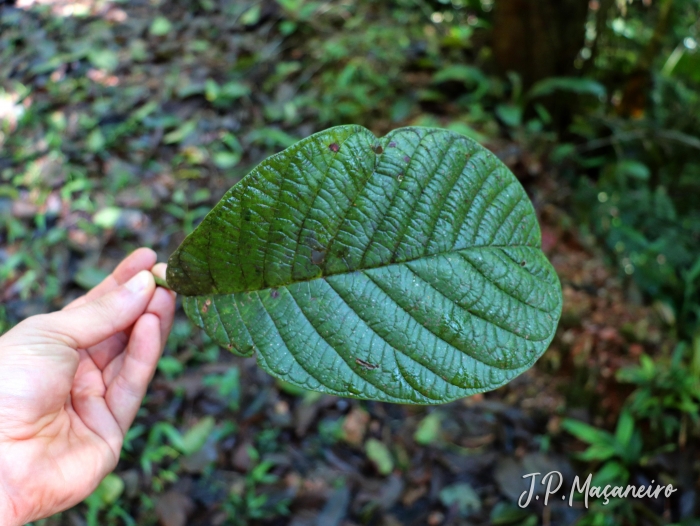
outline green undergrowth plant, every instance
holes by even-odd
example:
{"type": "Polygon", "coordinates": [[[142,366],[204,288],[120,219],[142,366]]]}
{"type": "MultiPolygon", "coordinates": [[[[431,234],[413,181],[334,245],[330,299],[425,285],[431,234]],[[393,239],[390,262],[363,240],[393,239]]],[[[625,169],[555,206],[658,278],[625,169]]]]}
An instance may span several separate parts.
{"type": "Polygon", "coordinates": [[[285,496],[271,496],[269,486],[278,482],[279,477],[270,471],[275,467],[274,461],[266,460],[261,460],[259,450],[252,446],[248,446],[248,454],[253,465],[245,477],[232,485],[226,500],[222,506],[229,522],[233,526],[245,526],[252,520],[262,520],[277,517],[283,517],[289,514],[289,506],[291,499],[285,496]]]}
{"type": "Polygon", "coordinates": [[[700,304],[697,292],[700,287],[700,209],[697,198],[700,187],[700,165],[697,160],[700,149],[700,126],[696,117],[700,108],[700,96],[682,79],[670,79],[659,76],[655,81],[650,107],[642,118],[635,120],[624,119],[600,111],[593,116],[578,119],[571,131],[586,141],[569,150],[576,169],[588,175],[579,179],[575,200],[584,231],[592,233],[603,242],[612,258],[617,264],[621,275],[647,298],[665,309],[664,317],[680,339],[690,341],[700,322],[700,304]]]}
{"type": "MultiPolygon", "coordinates": [[[[584,234],[600,241],[616,264],[631,297],[651,303],[666,327],[666,332],[679,342],[671,354],[663,350],[641,355],[638,365],[625,366],[617,372],[616,381],[634,387],[618,420],[618,429],[629,427],[638,438],[633,445],[622,449],[617,435],[579,423],[567,422],[565,429],[591,446],[580,458],[589,463],[601,483],[627,484],[632,474],[652,474],[672,480],[679,474],[673,469],[661,468],[669,453],[676,454],[693,447],[699,435],[700,386],[699,379],[700,339],[698,335],[700,308],[697,291],[700,286],[700,209],[697,198],[700,182],[697,152],[700,148],[700,129],[696,115],[700,104],[696,89],[691,88],[697,80],[684,75],[676,77],[655,74],[647,105],[636,119],[624,118],[602,106],[593,114],[577,117],[570,131],[585,140],[577,145],[560,145],[557,154],[569,155],[569,164],[563,163],[564,172],[574,166],[584,177],[579,178],[574,199],[584,234]]],[[[604,524],[635,523],[653,514],[645,503],[620,500],[612,507],[593,507],[582,524],[604,524]]]]}
{"type": "MultiPolygon", "coordinates": [[[[614,459],[587,459],[598,473],[615,473],[621,481],[626,473],[654,473],[672,479],[682,487],[682,469],[667,461],[692,449],[698,438],[698,374],[700,314],[700,200],[700,165],[697,160],[700,149],[700,98],[698,94],[697,5],[691,2],[661,2],[673,23],[646,26],[643,17],[657,16],[658,11],[644,9],[637,2],[628,14],[616,11],[599,37],[588,72],[608,90],[604,102],[574,117],[567,142],[559,144],[550,155],[563,177],[572,176],[574,210],[585,240],[604,247],[611,261],[616,265],[631,301],[651,303],[665,326],[664,331],[673,345],[647,345],[638,365],[627,365],[617,372],[617,381],[635,389],[625,402],[618,426],[624,421],[641,436],[641,456],[627,459],[626,464],[614,459]],[[654,458],[654,467],[645,465],[654,458]]],[[[584,524],[661,523],[642,502],[628,502],[591,511],[584,524]]],[[[568,430],[584,442],[600,444],[612,441],[614,434],[574,424],[568,430]]],[[[586,453],[602,450],[592,446],[586,453]]]]}
{"type": "Polygon", "coordinates": [[[659,357],[655,360],[647,355],[641,355],[639,366],[632,366],[619,370],[617,377],[618,381],[634,385],[636,389],[628,399],[628,407],[632,414],[641,421],[648,422],[652,434],[650,438],[662,443],[675,439],[681,447],[689,440],[696,440],[700,435],[700,336],[696,336],[691,343],[680,342],[670,357],[659,357]]]}
{"type": "Polygon", "coordinates": [[[265,161],[231,189],[169,259],[167,284],[182,296],[186,314],[216,342],[238,355],[257,357],[259,365],[274,376],[299,387],[344,396],[404,403],[435,404],[496,388],[530,367],[551,343],[561,311],[561,291],[558,278],[540,249],[540,233],[533,207],[518,180],[494,155],[470,139],[445,130],[426,128],[400,128],[379,139],[361,126],[341,126],[315,134],[265,161]]]}
{"type": "MultiPolygon", "coordinates": [[[[640,425],[639,415],[631,407],[625,409],[620,413],[615,429],[612,433],[573,419],[565,419],[562,423],[562,428],[589,446],[586,450],[573,456],[578,460],[589,464],[592,469],[591,487],[617,487],[626,488],[628,484],[636,484],[634,475],[642,472],[656,456],[675,450],[675,445],[663,442],[659,445],[648,437],[640,425]]],[[[645,504],[628,498],[611,497],[606,501],[594,501],[589,511],[577,524],[583,526],[612,526],[623,523],[637,524],[641,517],[654,516],[645,504]]],[[[658,474],[655,481],[662,485],[664,474],[658,474]]]]}
{"type": "Polygon", "coordinates": [[[232,422],[217,425],[213,417],[207,416],[200,419],[184,432],[179,431],[174,425],[167,421],[158,421],[149,428],[139,425],[133,426],[128,432],[124,442],[122,457],[129,460],[137,453],[141,469],[150,481],[151,488],[156,492],[161,492],[169,484],[178,480],[181,468],[181,463],[199,452],[209,440],[213,443],[218,442],[236,431],[236,426],[232,422]],[[134,445],[137,440],[143,443],[137,449],[134,445]]]}

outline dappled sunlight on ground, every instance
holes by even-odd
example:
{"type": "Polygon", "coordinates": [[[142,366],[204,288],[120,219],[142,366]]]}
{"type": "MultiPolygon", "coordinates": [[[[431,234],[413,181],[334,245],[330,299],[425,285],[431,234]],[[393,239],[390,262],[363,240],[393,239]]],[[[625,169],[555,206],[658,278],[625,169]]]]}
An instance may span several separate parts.
{"type": "MultiPolygon", "coordinates": [[[[6,127],[11,132],[15,130],[17,123],[31,103],[31,99],[27,98],[21,100],[20,94],[16,92],[3,90],[0,87],[0,123],[2,128],[6,127]]],[[[0,128],[0,147],[2,144],[2,131],[0,128]]]]}
{"type": "Polygon", "coordinates": [[[122,9],[116,6],[111,2],[103,0],[17,0],[16,5],[17,8],[28,10],[40,7],[48,7],[53,15],[62,17],[75,16],[79,17],[84,16],[100,16],[114,22],[122,22],[126,20],[127,16],[126,12],[122,9]]]}

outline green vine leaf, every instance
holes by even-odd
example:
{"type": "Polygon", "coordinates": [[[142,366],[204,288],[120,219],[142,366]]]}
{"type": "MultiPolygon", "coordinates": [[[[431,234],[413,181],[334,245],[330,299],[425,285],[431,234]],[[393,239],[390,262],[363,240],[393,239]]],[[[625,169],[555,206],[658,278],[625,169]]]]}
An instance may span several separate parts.
{"type": "Polygon", "coordinates": [[[267,159],[231,189],[169,259],[167,283],[182,296],[186,314],[219,344],[242,356],[256,355],[259,365],[272,375],[303,388],[349,397],[415,404],[442,403],[501,386],[533,365],[551,343],[561,312],[562,298],[558,278],[540,248],[541,235],[532,205],[518,180],[493,154],[470,139],[446,130],[414,127],[397,129],[380,139],[361,126],[340,126],[313,135],[267,159]]]}

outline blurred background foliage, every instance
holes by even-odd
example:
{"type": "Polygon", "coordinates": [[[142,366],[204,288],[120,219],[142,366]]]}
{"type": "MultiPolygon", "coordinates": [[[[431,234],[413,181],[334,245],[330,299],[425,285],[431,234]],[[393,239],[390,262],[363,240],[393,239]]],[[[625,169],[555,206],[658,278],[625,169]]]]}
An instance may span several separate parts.
{"type": "MultiPolygon", "coordinates": [[[[683,488],[669,503],[623,501],[573,510],[518,509],[499,473],[507,469],[493,459],[484,464],[484,480],[459,472],[437,479],[434,454],[454,452],[446,413],[334,400],[298,391],[257,375],[250,363],[224,356],[182,318],[177,321],[152,392],[128,438],[122,464],[82,506],[45,524],[528,524],[697,524],[699,462],[700,338],[700,3],[696,0],[344,0],[194,0],[4,0],[0,12],[0,331],[32,314],[58,308],[100,281],[128,251],[146,244],[165,258],[229,187],[265,157],[314,132],[336,124],[360,123],[379,135],[404,125],[443,126],[485,143],[513,169],[531,194],[544,225],[544,241],[565,286],[566,310],[558,338],[534,374],[553,384],[558,377],[572,380],[551,388],[563,401],[530,423],[527,441],[510,449],[502,413],[520,407],[523,384],[486,397],[477,415],[498,431],[487,447],[498,454],[538,463],[524,451],[564,455],[582,472],[595,472],[597,480],[638,483],[660,478],[683,488]],[[390,507],[346,490],[350,475],[310,478],[286,456],[288,441],[315,466],[350,472],[397,494],[390,507]],[[405,431],[411,446],[394,447],[392,437],[405,431]],[[427,484],[426,495],[405,495],[427,484]],[[427,482],[413,473],[430,470],[427,482]]],[[[475,409],[470,402],[445,409],[458,420],[475,409]]],[[[459,446],[476,453],[487,444],[459,446]]]]}

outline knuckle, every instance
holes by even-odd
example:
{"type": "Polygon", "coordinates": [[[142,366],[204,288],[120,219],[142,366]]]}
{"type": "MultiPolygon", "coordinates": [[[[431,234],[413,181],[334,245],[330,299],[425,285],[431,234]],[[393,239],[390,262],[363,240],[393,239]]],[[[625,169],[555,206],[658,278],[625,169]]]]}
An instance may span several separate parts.
{"type": "Polygon", "coordinates": [[[19,323],[15,328],[24,332],[33,339],[37,339],[40,341],[59,342],[69,347],[77,348],[77,341],[70,335],[70,327],[57,322],[55,314],[39,314],[28,318],[19,323]]]}

